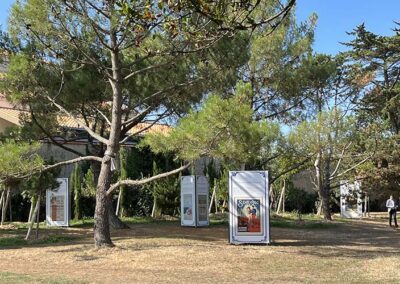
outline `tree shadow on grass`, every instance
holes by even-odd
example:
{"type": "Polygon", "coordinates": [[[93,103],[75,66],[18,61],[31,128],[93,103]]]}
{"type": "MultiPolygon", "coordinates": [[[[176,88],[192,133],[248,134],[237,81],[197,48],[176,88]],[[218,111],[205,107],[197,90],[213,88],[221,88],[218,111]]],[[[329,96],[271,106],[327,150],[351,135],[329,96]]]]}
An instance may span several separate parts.
{"type": "Polygon", "coordinates": [[[318,232],[302,231],[294,233],[293,230],[282,232],[277,232],[274,236],[275,241],[272,246],[281,247],[296,247],[303,254],[321,257],[373,258],[378,257],[398,255],[398,249],[400,246],[400,232],[381,224],[375,222],[353,221],[344,223],[338,228],[331,230],[326,230],[318,232]]]}
{"type": "MultiPolygon", "coordinates": [[[[372,258],[392,255],[397,253],[400,246],[400,231],[395,231],[386,226],[381,222],[372,220],[352,221],[325,223],[314,228],[291,223],[287,226],[281,225],[276,227],[272,222],[271,233],[273,249],[279,251],[279,247],[287,253],[305,254],[314,255],[322,258],[327,257],[372,258]]],[[[112,239],[116,244],[118,249],[126,250],[149,250],[161,247],[204,247],[205,249],[215,247],[223,247],[229,245],[228,238],[228,225],[225,223],[204,227],[195,228],[191,227],[181,227],[178,221],[168,222],[134,223],[129,223],[130,228],[122,230],[112,230],[112,239]],[[151,240],[146,242],[140,240],[151,240]]],[[[84,261],[95,260],[92,252],[88,255],[80,252],[93,247],[93,232],[91,228],[71,228],[73,229],[54,230],[48,229],[48,235],[61,235],[53,241],[44,241],[40,243],[24,243],[14,246],[0,246],[0,250],[30,247],[51,247],[60,246],[60,250],[50,250],[55,253],[76,252],[77,260],[84,261]]]]}

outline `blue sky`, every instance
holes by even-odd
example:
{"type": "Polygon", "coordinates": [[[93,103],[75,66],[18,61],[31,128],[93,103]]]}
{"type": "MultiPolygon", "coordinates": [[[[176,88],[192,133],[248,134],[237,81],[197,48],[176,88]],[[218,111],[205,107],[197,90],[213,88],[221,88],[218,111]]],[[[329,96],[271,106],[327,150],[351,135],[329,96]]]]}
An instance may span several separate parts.
{"type": "Polygon", "coordinates": [[[297,0],[297,6],[296,13],[298,20],[306,20],[311,13],[317,12],[318,18],[315,36],[314,50],[321,53],[334,54],[344,50],[345,47],[338,42],[347,42],[352,38],[345,33],[351,31],[360,24],[365,23],[367,29],[377,34],[384,35],[391,35],[395,33],[391,30],[395,27],[394,21],[400,22],[400,0],[297,0]]]}
{"type": "MultiPolygon", "coordinates": [[[[297,0],[296,14],[299,21],[305,20],[315,11],[318,16],[318,21],[315,36],[314,51],[329,54],[335,54],[345,49],[339,42],[348,42],[351,38],[345,33],[350,31],[360,24],[364,22],[368,30],[381,35],[389,35],[393,34],[394,21],[400,22],[400,0],[297,0]]],[[[0,0],[0,25],[5,28],[7,17],[10,7],[15,0],[0,0]]]]}

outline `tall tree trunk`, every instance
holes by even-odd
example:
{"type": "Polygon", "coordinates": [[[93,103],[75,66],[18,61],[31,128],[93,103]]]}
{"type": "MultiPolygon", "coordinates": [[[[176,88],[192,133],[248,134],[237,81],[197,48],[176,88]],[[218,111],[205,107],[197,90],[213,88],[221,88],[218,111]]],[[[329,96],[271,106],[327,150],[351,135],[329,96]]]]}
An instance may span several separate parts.
{"type": "MultiPolygon", "coordinates": [[[[325,178],[324,178],[321,167],[322,161],[322,154],[320,150],[317,155],[317,157],[314,163],[316,178],[316,183],[319,195],[321,200],[324,217],[325,220],[332,220],[331,215],[329,203],[330,193],[330,188],[329,179],[325,178]]],[[[329,172],[325,175],[329,176],[329,172]]]]}
{"type": "Polygon", "coordinates": [[[111,157],[107,155],[103,158],[102,165],[98,182],[96,194],[95,220],[94,229],[94,238],[96,247],[113,246],[111,239],[110,233],[109,218],[110,213],[108,198],[106,191],[110,187],[111,173],[111,157]]]}
{"type": "MultiPolygon", "coordinates": [[[[111,240],[109,222],[110,203],[106,191],[109,189],[111,181],[111,159],[115,159],[119,153],[119,144],[121,129],[121,122],[122,114],[121,110],[122,104],[122,85],[123,81],[120,64],[118,45],[117,32],[111,20],[110,40],[112,48],[110,52],[112,69],[112,79],[109,80],[112,90],[113,95],[112,108],[112,114],[109,138],[107,143],[107,147],[102,161],[96,194],[95,223],[94,230],[95,247],[114,246],[111,240]]],[[[109,9],[114,10],[112,4],[109,9]]]]}
{"type": "Polygon", "coordinates": [[[330,209],[330,201],[329,203],[330,196],[329,187],[326,186],[328,185],[323,185],[323,187],[321,189],[321,195],[322,207],[323,211],[324,219],[327,220],[331,221],[332,219],[330,209]]]}

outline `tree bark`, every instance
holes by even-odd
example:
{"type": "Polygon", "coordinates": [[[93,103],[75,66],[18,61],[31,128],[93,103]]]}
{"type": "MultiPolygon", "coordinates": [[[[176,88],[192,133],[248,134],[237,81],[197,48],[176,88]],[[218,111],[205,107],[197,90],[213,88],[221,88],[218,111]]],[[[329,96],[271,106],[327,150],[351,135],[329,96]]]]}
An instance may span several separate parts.
{"type": "Polygon", "coordinates": [[[118,216],[119,214],[121,200],[122,194],[122,188],[120,188],[118,196],[116,208],[115,215],[118,216]]]}
{"type": "Polygon", "coordinates": [[[284,183],[282,188],[281,193],[278,204],[276,214],[279,214],[282,209],[283,214],[285,212],[284,205],[285,200],[285,196],[286,184],[284,179],[284,183]]]}
{"type": "Polygon", "coordinates": [[[41,193],[41,189],[39,192],[37,203],[38,204],[37,209],[36,224],[37,222],[36,229],[36,239],[40,238],[39,237],[39,229],[40,213],[40,209],[41,193]]]}
{"type": "Polygon", "coordinates": [[[13,220],[12,215],[12,199],[10,196],[9,204],[8,208],[9,206],[9,222],[12,222],[13,221],[12,218],[13,220]]]}
{"type": "Polygon", "coordinates": [[[157,205],[156,198],[154,195],[153,200],[153,205],[151,215],[152,219],[153,218],[157,217],[155,216],[156,214],[156,209],[157,205]]]}
{"type": "Polygon", "coordinates": [[[25,240],[28,240],[30,237],[31,233],[36,217],[37,213],[39,209],[40,204],[37,198],[36,203],[35,209],[32,215],[30,220],[28,220],[29,224],[29,225],[26,237],[25,236],[25,240]]]}
{"type": "Polygon", "coordinates": [[[6,196],[4,197],[3,198],[2,215],[1,218],[1,226],[5,222],[7,211],[8,206],[10,197],[10,189],[8,186],[5,191],[6,191],[6,196]]]}
{"type": "Polygon", "coordinates": [[[209,214],[210,214],[212,209],[212,205],[214,201],[215,191],[215,187],[214,185],[212,195],[210,200],[209,209],[209,214]]]}
{"type": "Polygon", "coordinates": [[[0,204],[0,211],[1,217],[0,215],[0,220],[2,219],[2,215],[4,203],[5,195],[5,189],[3,189],[2,193],[1,191],[0,204]]]}
{"type": "Polygon", "coordinates": [[[322,207],[322,203],[321,198],[320,196],[320,201],[318,205],[317,214],[316,212],[317,216],[323,215],[322,214],[323,210],[322,207]]]}
{"type": "Polygon", "coordinates": [[[219,188],[215,187],[215,196],[214,194],[215,202],[214,200],[215,204],[215,213],[218,213],[218,207],[219,203],[218,196],[218,189],[219,188]]]}
{"type": "Polygon", "coordinates": [[[96,247],[100,247],[113,246],[111,239],[109,221],[109,206],[108,197],[105,191],[109,188],[111,177],[111,157],[105,156],[103,160],[97,187],[96,196],[95,218],[94,231],[94,238],[96,247]]]}
{"type": "Polygon", "coordinates": [[[329,188],[325,185],[324,185],[321,190],[321,195],[322,207],[323,211],[324,219],[330,221],[332,220],[330,209],[330,201],[329,203],[330,195],[329,188]]]}
{"type": "Polygon", "coordinates": [[[110,228],[113,229],[126,229],[130,227],[123,222],[122,222],[120,218],[116,215],[112,205],[111,200],[109,200],[109,204],[108,208],[109,212],[109,220],[110,228]]]}
{"type": "Polygon", "coordinates": [[[225,211],[226,204],[226,200],[224,197],[223,202],[221,210],[221,213],[224,213],[225,211]]]}
{"type": "MultiPolygon", "coordinates": [[[[317,155],[317,157],[314,163],[316,178],[316,182],[319,195],[321,200],[324,218],[326,220],[332,220],[330,209],[329,201],[330,197],[330,190],[329,177],[328,178],[324,178],[321,167],[322,161],[322,151],[320,150],[317,155]]],[[[326,166],[325,171],[325,172],[329,169],[327,164],[326,166]]],[[[329,170],[327,174],[328,177],[330,173],[329,170]]]]}
{"type": "Polygon", "coordinates": [[[35,200],[37,200],[33,197],[31,197],[31,203],[28,219],[28,221],[29,223],[32,217],[33,212],[35,207],[35,200]]]}
{"type": "MultiPolygon", "coordinates": [[[[109,81],[112,88],[113,97],[112,106],[112,117],[109,138],[107,142],[107,147],[102,161],[96,194],[95,222],[94,229],[94,238],[96,247],[114,246],[111,240],[110,231],[109,213],[111,205],[107,194],[111,181],[111,159],[116,158],[119,153],[119,143],[121,128],[121,124],[122,114],[121,110],[122,104],[122,85],[123,79],[121,73],[120,62],[116,31],[111,27],[110,38],[111,44],[113,48],[110,52],[112,69],[112,77],[109,81]]],[[[115,216],[114,211],[112,216],[115,216]]]]}

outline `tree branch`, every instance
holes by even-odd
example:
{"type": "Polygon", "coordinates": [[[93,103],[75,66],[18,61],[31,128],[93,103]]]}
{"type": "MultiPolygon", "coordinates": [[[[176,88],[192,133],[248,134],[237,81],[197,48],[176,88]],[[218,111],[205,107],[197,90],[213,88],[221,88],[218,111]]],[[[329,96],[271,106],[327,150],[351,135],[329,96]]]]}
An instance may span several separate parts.
{"type": "Polygon", "coordinates": [[[192,163],[191,162],[181,166],[181,167],[171,171],[156,175],[151,177],[138,180],[123,180],[119,181],[116,183],[111,185],[107,192],[107,195],[111,195],[115,190],[121,186],[125,185],[132,186],[142,185],[149,182],[175,174],[180,172],[184,170],[189,167],[192,163]]]}
{"type": "Polygon", "coordinates": [[[67,147],[64,145],[55,140],[53,136],[49,133],[46,130],[37,120],[32,110],[31,111],[31,116],[32,120],[40,129],[52,142],[55,145],[65,150],[75,154],[79,156],[83,156],[85,155],[71,148],[67,147]]]}
{"type": "Polygon", "coordinates": [[[96,139],[100,142],[107,145],[108,141],[108,140],[103,137],[99,135],[93,131],[83,123],[81,122],[73,115],[60,105],[55,102],[50,96],[45,95],[44,97],[46,98],[56,106],[59,110],[63,112],[68,116],[76,123],[79,125],[81,125],[89,134],[91,136],[96,139]]]}
{"type": "Polygon", "coordinates": [[[29,178],[34,175],[40,173],[44,172],[63,165],[67,165],[89,160],[93,161],[102,162],[102,158],[95,156],[83,156],[85,157],[80,157],[66,161],[63,161],[55,164],[42,167],[32,170],[29,173],[21,175],[10,175],[4,179],[22,180],[23,179],[29,178]]]}
{"type": "Polygon", "coordinates": [[[279,178],[287,173],[291,172],[291,171],[299,168],[305,164],[309,161],[310,161],[311,157],[307,157],[307,158],[300,162],[288,168],[271,179],[269,183],[271,184],[273,183],[279,178]]]}

